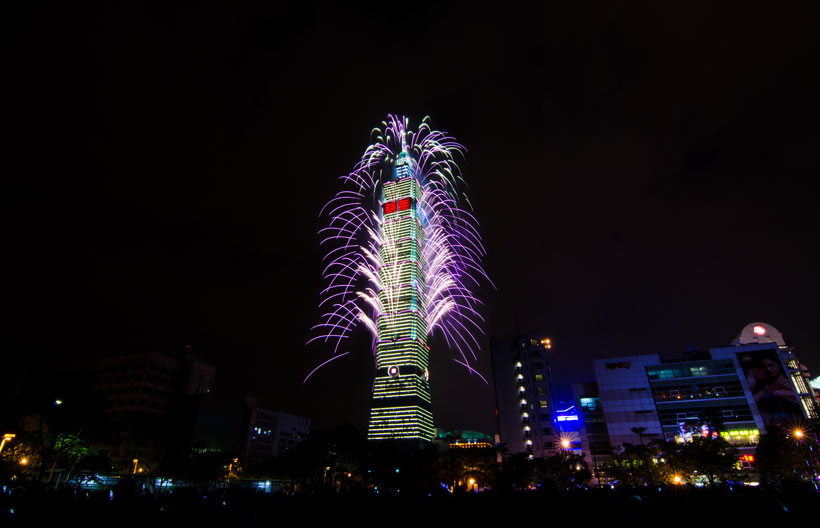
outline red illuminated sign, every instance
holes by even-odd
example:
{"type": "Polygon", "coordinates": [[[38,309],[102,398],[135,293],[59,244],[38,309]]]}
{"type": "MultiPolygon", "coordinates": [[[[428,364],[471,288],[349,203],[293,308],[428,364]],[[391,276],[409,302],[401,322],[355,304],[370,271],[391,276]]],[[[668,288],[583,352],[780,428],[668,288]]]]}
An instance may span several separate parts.
{"type": "Polygon", "coordinates": [[[398,210],[399,211],[404,211],[410,209],[411,205],[411,198],[404,198],[397,201],[388,202],[383,205],[384,210],[384,214],[394,213],[398,210]]]}

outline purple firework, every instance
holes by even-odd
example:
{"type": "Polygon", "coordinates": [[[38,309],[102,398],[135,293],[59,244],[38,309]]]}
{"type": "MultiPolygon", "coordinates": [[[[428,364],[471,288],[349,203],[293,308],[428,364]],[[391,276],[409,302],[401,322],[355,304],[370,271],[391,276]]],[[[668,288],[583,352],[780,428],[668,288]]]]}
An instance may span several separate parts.
{"type": "Polygon", "coordinates": [[[465,184],[455,159],[467,150],[448,134],[431,129],[426,117],[416,130],[410,130],[407,117],[390,115],[371,135],[375,140],[366,150],[352,172],[341,177],[343,188],[325,206],[320,214],[327,218],[327,226],[320,230],[321,245],[327,249],[323,274],[327,286],[322,290],[320,306],[327,310],[313,330],[319,332],[310,342],[320,340],[333,343],[333,356],[308,374],[305,381],[319,368],[349,353],[342,350],[344,342],[358,326],[365,326],[372,334],[374,355],[378,333],[376,321],[381,313],[389,312],[390,294],[378,296],[384,290],[379,271],[383,268],[382,239],[382,184],[389,178],[394,161],[404,152],[412,161],[412,170],[421,188],[421,196],[417,208],[424,232],[423,254],[425,285],[418,290],[425,296],[421,304],[428,334],[438,331],[458,357],[453,360],[479,376],[472,366],[479,344],[474,334],[483,333],[480,323],[484,321],[476,309],[481,303],[471,291],[482,278],[492,284],[480,264],[485,253],[477,228],[478,222],[461,204],[470,205],[464,190],[465,184]]]}

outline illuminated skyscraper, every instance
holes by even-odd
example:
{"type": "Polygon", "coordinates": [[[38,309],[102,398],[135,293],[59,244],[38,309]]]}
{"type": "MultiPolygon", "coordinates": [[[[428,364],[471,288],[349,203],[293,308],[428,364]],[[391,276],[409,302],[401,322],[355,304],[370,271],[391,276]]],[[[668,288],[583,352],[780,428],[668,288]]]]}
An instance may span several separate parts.
{"type": "Polygon", "coordinates": [[[393,178],[383,184],[382,204],[383,220],[381,226],[381,267],[379,271],[381,290],[378,295],[383,310],[377,317],[376,370],[368,435],[368,439],[413,439],[432,440],[434,434],[428,372],[429,348],[427,344],[425,293],[426,284],[424,254],[424,231],[417,207],[421,199],[420,185],[413,172],[413,161],[405,151],[400,154],[394,165],[393,178]]]}
{"type": "Polygon", "coordinates": [[[455,354],[454,361],[487,382],[470,364],[475,360],[483,320],[476,309],[481,305],[471,289],[487,278],[480,264],[485,252],[463,187],[464,181],[455,158],[464,154],[464,148],[447,134],[431,129],[425,118],[415,131],[408,128],[408,119],[392,115],[372,132],[374,140],[350,174],[341,177],[345,187],[322,209],[329,222],[320,232],[327,250],[324,276],[327,282],[320,304],[328,309],[314,328],[319,334],[311,340],[333,343],[333,355],[305,377],[305,382],[322,367],[351,353],[346,344],[356,328],[365,328],[371,333],[375,372],[368,436],[370,440],[397,439],[413,444],[430,442],[434,436],[428,369],[429,354],[428,337],[434,330],[455,354]]]}

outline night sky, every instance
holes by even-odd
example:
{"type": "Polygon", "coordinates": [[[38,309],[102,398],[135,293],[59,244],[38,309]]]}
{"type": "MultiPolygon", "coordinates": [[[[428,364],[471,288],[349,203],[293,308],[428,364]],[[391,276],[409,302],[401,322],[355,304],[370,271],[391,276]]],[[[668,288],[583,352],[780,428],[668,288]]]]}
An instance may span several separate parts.
{"type": "MultiPolygon", "coordinates": [[[[447,9],[427,3],[364,4],[359,8],[317,8],[308,2],[260,7],[233,1],[220,8],[128,2],[123,5],[18,6],[4,15],[2,56],[5,276],[7,378],[13,382],[27,363],[32,378],[72,384],[95,358],[123,350],[191,350],[218,366],[215,392],[226,395],[258,394],[267,406],[309,416],[317,427],[346,422],[366,426],[372,371],[367,335],[352,342],[352,353],[301,384],[307,372],[330,356],[328,347],[304,346],[320,316],[321,260],[318,213],[369,144],[369,132],[389,113],[407,115],[415,124],[428,114],[434,127],[454,135],[468,150],[463,171],[488,253],[485,266],[497,289],[483,288],[486,338],[536,330],[553,338],[553,376],[560,384],[588,379],[593,358],[651,352],[674,358],[689,348],[728,344],[750,321],[775,325],[816,376],[820,371],[820,354],[814,338],[820,318],[817,245],[820,165],[819,38],[809,3],[723,3],[701,6],[619,2],[548,2],[539,8],[464,5],[447,9]]],[[[453,355],[434,339],[431,378],[437,426],[493,430],[493,389],[452,362],[453,355]]],[[[488,345],[478,367],[489,376],[488,345]]]]}

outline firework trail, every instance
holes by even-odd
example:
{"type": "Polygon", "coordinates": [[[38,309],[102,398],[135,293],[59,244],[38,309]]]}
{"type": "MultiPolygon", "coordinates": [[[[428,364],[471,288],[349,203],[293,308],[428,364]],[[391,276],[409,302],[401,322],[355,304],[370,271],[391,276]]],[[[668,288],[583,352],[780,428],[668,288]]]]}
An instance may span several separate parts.
{"type": "Polygon", "coordinates": [[[374,139],[350,174],[340,177],[343,187],[325,206],[320,214],[327,219],[326,227],[320,230],[321,244],[326,250],[323,274],[326,286],[321,293],[320,307],[326,310],[313,330],[318,333],[310,342],[319,340],[333,344],[333,357],[315,368],[304,381],[323,366],[349,353],[341,349],[356,328],[364,326],[373,336],[372,348],[375,357],[380,327],[385,328],[385,320],[399,317],[402,296],[410,286],[419,299],[413,307],[423,318],[424,335],[418,336],[425,345],[430,334],[439,332],[456,355],[455,361],[477,375],[472,365],[479,345],[475,335],[482,332],[482,318],[477,309],[481,304],[472,291],[483,279],[492,284],[480,264],[485,253],[475,219],[461,204],[470,204],[463,190],[466,186],[455,158],[463,155],[466,149],[447,134],[432,129],[426,117],[416,130],[410,130],[407,118],[391,115],[370,135],[374,139]],[[420,195],[415,204],[416,215],[423,231],[419,236],[421,254],[409,259],[399,247],[395,222],[385,221],[385,215],[411,206],[407,199],[384,203],[384,184],[398,177],[394,171],[404,171],[402,176],[412,175],[418,183],[420,195]],[[398,285],[411,265],[423,267],[415,276],[423,278],[424,284],[398,285]]]}

